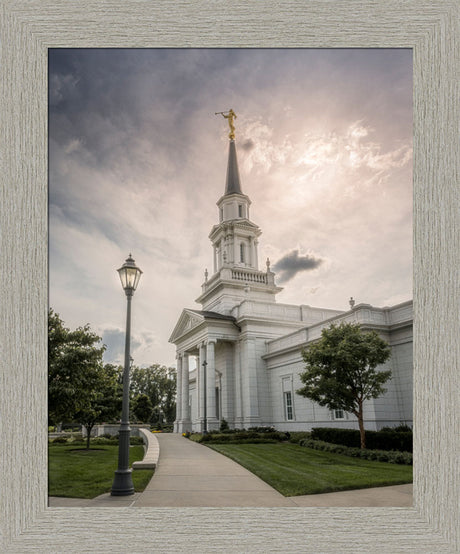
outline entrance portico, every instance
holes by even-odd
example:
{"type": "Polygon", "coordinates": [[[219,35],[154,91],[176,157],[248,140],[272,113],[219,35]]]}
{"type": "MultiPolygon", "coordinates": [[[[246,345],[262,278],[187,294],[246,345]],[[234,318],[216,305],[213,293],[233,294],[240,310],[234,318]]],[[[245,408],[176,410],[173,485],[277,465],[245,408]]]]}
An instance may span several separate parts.
{"type": "Polygon", "coordinates": [[[239,330],[233,317],[211,312],[203,312],[185,309],[182,314],[170,340],[177,345],[177,411],[174,431],[180,433],[187,431],[211,431],[219,428],[221,419],[234,421],[234,408],[232,400],[234,388],[233,361],[235,357],[234,353],[238,339],[239,330]]]}

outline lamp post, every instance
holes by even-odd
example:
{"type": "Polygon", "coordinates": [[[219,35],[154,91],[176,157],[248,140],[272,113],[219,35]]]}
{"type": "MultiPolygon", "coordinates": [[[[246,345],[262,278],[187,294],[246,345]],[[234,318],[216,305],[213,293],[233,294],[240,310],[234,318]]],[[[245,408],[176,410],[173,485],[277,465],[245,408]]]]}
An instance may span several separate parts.
{"type": "Polygon", "coordinates": [[[207,361],[205,360],[202,365],[203,365],[203,378],[204,384],[203,382],[204,394],[204,414],[203,429],[203,433],[207,433],[207,361]]]}
{"type": "Polygon", "coordinates": [[[127,298],[127,311],[125,345],[125,353],[123,379],[122,415],[119,436],[118,468],[115,472],[115,475],[111,491],[111,495],[116,496],[121,496],[134,494],[134,488],[131,475],[132,471],[129,467],[129,449],[130,437],[129,416],[129,374],[131,357],[130,354],[131,300],[139,282],[142,271],[136,266],[134,261],[130,254],[121,268],[117,270],[119,274],[121,282],[127,298]]]}

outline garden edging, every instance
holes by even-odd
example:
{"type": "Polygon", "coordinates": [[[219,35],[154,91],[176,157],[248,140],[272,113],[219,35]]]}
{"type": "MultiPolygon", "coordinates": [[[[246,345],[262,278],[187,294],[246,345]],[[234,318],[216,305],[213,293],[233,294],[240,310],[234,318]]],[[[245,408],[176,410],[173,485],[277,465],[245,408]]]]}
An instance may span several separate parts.
{"type": "Polygon", "coordinates": [[[134,462],[132,465],[132,469],[155,469],[158,462],[159,456],[159,443],[156,436],[147,429],[143,428],[139,428],[139,435],[144,439],[144,444],[145,452],[143,460],[134,462]]]}

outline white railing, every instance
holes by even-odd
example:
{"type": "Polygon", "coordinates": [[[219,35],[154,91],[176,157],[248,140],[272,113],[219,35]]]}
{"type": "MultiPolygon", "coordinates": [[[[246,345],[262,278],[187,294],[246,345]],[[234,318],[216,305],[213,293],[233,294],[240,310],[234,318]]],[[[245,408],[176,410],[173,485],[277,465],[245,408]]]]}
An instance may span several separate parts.
{"type": "Polygon", "coordinates": [[[267,284],[267,274],[259,271],[255,272],[239,269],[232,269],[232,279],[241,281],[267,284]]]}

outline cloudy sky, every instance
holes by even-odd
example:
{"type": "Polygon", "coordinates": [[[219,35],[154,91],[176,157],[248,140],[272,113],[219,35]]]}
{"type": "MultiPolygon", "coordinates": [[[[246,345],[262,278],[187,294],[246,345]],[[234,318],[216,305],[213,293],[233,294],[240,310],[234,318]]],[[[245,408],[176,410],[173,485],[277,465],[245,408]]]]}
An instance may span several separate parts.
{"type": "Polygon", "coordinates": [[[167,342],[183,307],[200,308],[195,302],[201,291],[205,268],[212,272],[212,247],[207,235],[218,220],[216,202],[224,192],[228,145],[228,124],[214,113],[232,108],[236,113],[236,140],[242,188],[252,201],[251,220],[260,226],[259,258],[262,268],[268,256],[283,289],[276,301],[347,310],[349,297],[377,306],[392,305],[412,298],[412,55],[410,50],[375,49],[250,50],[166,49],[55,49],[49,55],[49,230],[50,305],[71,329],[88,322],[107,346],[105,361],[122,362],[123,356],[126,301],[116,272],[130,252],[144,273],[133,299],[133,332],[132,353],[136,365],[162,364],[175,365],[175,347],[167,342]]]}

